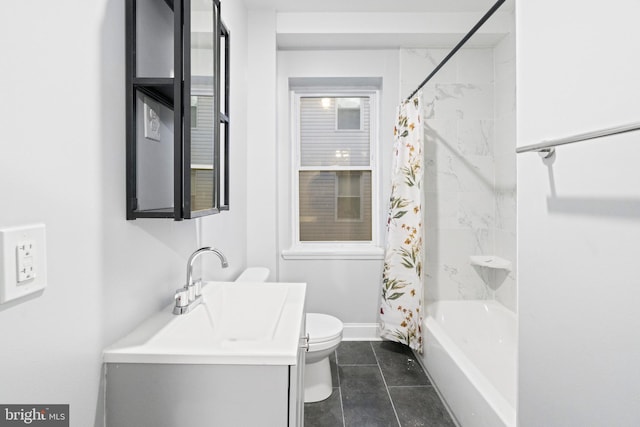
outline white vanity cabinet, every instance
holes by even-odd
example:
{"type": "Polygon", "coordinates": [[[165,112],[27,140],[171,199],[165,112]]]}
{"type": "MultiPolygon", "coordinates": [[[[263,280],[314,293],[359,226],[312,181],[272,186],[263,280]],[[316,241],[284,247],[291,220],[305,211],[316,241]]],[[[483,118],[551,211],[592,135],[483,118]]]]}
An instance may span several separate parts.
{"type": "MultiPolygon", "coordinates": [[[[296,365],[289,365],[289,372],[289,426],[303,427],[304,423],[304,377],[306,358],[306,353],[309,345],[308,338],[306,335],[300,338],[300,344],[297,355],[297,360],[296,365]]],[[[303,334],[306,330],[306,323],[305,325],[306,316],[303,314],[300,330],[303,334]]]]}
{"type": "Polygon", "coordinates": [[[104,350],[105,376],[105,427],[303,427],[304,395],[304,371],[306,350],[304,305],[306,290],[305,283],[210,282],[203,286],[203,302],[187,314],[173,316],[171,306],[152,316],[132,332],[104,350]]]}
{"type": "Polygon", "coordinates": [[[301,376],[299,366],[214,365],[120,364],[114,363],[106,366],[106,427],[113,427],[240,427],[244,426],[277,427],[301,427],[303,418],[302,389],[298,380],[301,376]]]}

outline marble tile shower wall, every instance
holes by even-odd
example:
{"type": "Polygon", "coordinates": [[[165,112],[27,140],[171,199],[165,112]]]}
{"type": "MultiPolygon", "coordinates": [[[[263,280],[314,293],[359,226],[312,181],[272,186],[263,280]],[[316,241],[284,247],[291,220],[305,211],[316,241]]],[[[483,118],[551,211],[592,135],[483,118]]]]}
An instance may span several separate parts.
{"type": "Polygon", "coordinates": [[[516,256],[517,251],[516,240],[516,161],[515,157],[516,133],[515,34],[511,33],[504,38],[493,50],[494,55],[495,81],[494,127],[495,131],[494,148],[495,172],[496,216],[494,241],[496,254],[512,261],[513,269],[495,293],[496,299],[512,310],[517,311],[516,256]]]}
{"type": "MultiPolygon", "coordinates": [[[[494,66],[494,49],[461,49],[422,91],[425,124],[425,212],[426,248],[425,271],[426,302],[443,299],[497,299],[510,309],[516,310],[515,281],[509,286],[509,278],[496,290],[486,285],[469,261],[469,255],[494,254],[515,261],[515,243],[512,255],[508,250],[510,240],[506,228],[510,229],[512,221],[515,236],[515,192],[507,184],[510,178],[515,182],[515,165],[512,178],[507,166],[507,144],[515,145],[515,140],[508,138],[509,130],[502,129],[508,121],[506,113],[510,99],[495,91],[500,85],[493,70],[502,69],[508,74],[507,65],[494,66]]],[[[410,93],[425,76],[448,53],[449,49],[402,49],[401,54],[401,87],[403,95],[410,93]]],[[[513,148],[509,162],[515,164],[513,148]]]]}

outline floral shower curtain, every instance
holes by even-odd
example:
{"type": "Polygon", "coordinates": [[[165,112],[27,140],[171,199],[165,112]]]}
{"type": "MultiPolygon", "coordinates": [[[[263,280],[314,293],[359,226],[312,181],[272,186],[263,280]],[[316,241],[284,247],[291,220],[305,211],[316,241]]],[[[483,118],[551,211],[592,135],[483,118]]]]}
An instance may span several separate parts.
{"type": "Polygon", "coordinates": [[[422,222],[422,193],[421,186],[423,174],[423,133],[421,115],[421,94],[419,93],[411,99],[402,103],[398,109],[398,115],[394,133],[395,138],[391,196],[389,205],[385,254],[382,282],[382,297],[380,311],[381,337],[405,344],[422,353],[422,287],[423,245],[422,222]]]}

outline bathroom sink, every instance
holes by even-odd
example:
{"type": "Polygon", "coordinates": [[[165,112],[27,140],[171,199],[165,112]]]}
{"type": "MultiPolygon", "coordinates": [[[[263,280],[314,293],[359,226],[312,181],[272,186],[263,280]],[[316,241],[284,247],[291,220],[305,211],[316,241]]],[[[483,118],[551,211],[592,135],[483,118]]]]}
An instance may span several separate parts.
{"type": "Polygon", "coordinates": [[[174,315],[170,306],[150,318],[128,335],[111,346],[104,351],[104,361],[108,363],[189,363],[212,364],[295,364],[301,331],[306,285],[301,283],[209,282],[205,282],[202,293],[204,301],[188,314],[174,315]]]}
{"type": "Polygon", "coordinates": [[[268,341],[272,340],[282,312],[288,293],[288,287],[272,283],[266,283],[250,284],[233,282],[233,286],[206,286],[203,291],[207,310],[213,325],[213,334],[215,338],[220,340],[222,344],[231,345],[238,345],[245,341],[268,341]]]}

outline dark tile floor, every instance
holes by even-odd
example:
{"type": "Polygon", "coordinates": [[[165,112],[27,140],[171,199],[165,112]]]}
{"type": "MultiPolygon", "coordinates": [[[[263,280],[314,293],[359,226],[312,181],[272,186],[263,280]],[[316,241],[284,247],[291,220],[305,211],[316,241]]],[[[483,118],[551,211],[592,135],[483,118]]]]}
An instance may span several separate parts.
{"type": "Polygon", "coordinates": [[[331,359],[331,363],[334,387],[332,395],[326,401],[305,404],[305,427],[399,427],[455,427],[454,423],[415,357],[408,347],[397,343],[382,341],[343,341],[331,359]]]}

